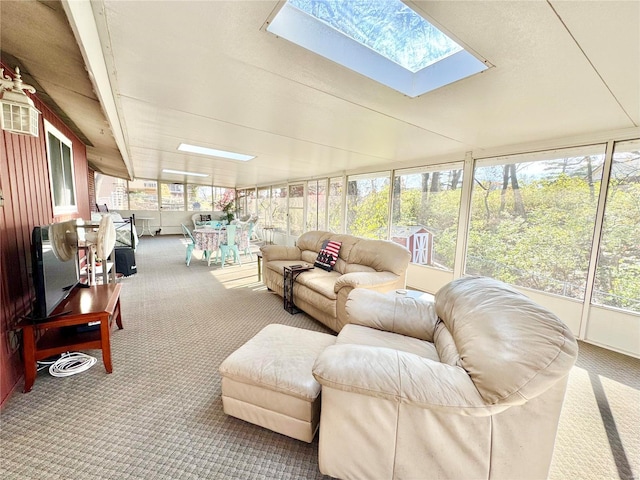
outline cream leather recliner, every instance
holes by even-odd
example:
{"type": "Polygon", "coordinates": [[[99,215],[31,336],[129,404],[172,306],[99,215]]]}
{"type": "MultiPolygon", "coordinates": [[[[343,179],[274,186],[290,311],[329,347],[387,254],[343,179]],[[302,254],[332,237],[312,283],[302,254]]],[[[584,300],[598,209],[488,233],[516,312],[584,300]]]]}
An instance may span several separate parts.
{"type": "Polygon", "coordinates": [[[456,279],[438,291],[433,302],[358,289],[352,291],[346,303],[349,322],[338,335],[336,344],[325,349],[316,360],[312,373],[322,386],[322,405],[319,448],[320,472],[341,479],[542,479],[547,477],[569,372],[577,357],[577,342],[566,326],[553,314],[502,282],[482,277],[456,279]]]}

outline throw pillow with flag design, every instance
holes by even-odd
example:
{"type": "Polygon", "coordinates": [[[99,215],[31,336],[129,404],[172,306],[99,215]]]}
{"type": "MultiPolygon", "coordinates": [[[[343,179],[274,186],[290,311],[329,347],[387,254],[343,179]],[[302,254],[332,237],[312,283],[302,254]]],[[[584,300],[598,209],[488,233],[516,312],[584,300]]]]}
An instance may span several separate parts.
{"type": "Polygon", "coordinates": [[[321,249],[319,252],[314,264],[314,266],[321,268],[327,271],[332,271],[333,268],[338,258],[339,253],[341,246],[341,242],[334,241],[330,240],[326,240],[323,244],[321,249]]]}

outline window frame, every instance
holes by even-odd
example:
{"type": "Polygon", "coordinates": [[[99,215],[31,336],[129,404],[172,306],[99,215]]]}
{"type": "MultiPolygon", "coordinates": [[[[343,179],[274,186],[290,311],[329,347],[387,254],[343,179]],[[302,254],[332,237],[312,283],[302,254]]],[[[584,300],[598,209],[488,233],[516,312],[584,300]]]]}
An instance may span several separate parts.
{"type": "MultiPolygon", "coordinates": [[[[55,216],[77,213],[78,209],[77,190],[75,176],[75,165],[73,147],[73,142],[64,134],[45,119],[44,121],[45,131],[45,136],[47,160],[49,171],[49,179],[51,202],[54,217],[55,216]],[[54,179],[54,171],[52,163],[52,152],[53,148],[50,141],[50,135],[54,137],[60,142],[59,145],[64,145],[69,148],[69,164],[71,176],[71,186],[73,194],[73,203],[69,205],[59,205],[56,203],[55,186],[57,183],[54,179]]],[[[62,181],[64,187],[68,186],[64,173],[65,169],[64,162],[64,155],[61,155],[63,177],[62,181]]]]}

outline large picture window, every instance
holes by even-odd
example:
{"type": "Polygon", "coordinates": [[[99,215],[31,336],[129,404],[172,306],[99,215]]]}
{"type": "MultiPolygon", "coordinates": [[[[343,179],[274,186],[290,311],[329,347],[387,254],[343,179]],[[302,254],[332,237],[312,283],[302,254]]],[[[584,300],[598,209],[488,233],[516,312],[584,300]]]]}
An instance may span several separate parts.
{"type": "Polygon", "coordinates": [[[615,144],[611,174],[607,194],[602,233],[592,303],[620,308],[640,313],[640,140],[615,144]]]}
{"type": "Polygon", "coordinates": [[[47,121],[45,121],[46,140],[50,177],[50,184],[52,197],[53,211],[54,215],[58,215],[77,212],[77,205],[74,173],[73,150],[71,140],[64,135],[47,121]]]}
{"type": "Polygon", "coordinates": [[[408,248],[411,252],[411,263],[426,265],[452,271],[454,264],[462,184],[462,164],[450,165],[446,167],[422,168],[396,172],[393,191],[391,240],[408,248]]]}
{"type": "Polygon", "coordinates": [[[478,161],[474,172],[471,215],[465,273],[490,276],[512,284],[578,299],[584,298],[604,157],[605,145],[552,151],[478,161]]]}

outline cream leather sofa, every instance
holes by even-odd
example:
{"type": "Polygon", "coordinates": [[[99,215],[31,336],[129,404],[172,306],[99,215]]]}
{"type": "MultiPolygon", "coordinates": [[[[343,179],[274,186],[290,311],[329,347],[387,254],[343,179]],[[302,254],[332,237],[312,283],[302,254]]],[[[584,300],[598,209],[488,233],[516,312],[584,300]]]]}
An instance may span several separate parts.
{"type": "Polygon", "coordinates": [[[569,372],[577,357],[577,343],[570,331],[557,317],[505,284],[491,279],[478,277],[457,279],[439,290],[435,297],[435,303],[358,289],[352,291],[345,307],[349,324],[342,329],[335,345],[327,347],[316,360],[312,373],[322,387],[322,405],[319,448],[320,472],[340,479],[543,479],[547,477],[569,372]]]}
{"type": "Polygon", "coordinates": [[[348,294],[356,287],[384,292],[405,287],[406,273],[411,254],[405,247],[388,241],[364,239],[355,236],[319,231],[309,231],[297,238],[296,246],[266,245],[261,247],[263,258],[263,281],[267,287],[283,296],[283,267],[303,262],[313,264],[325,240],[334,240],[342,243],[337,261],[331,273],[318,268],[303,273],[298,276],[293,288],[295,305],[333,330],[339,332],[347,322],[344,307],[348,294]]]}

